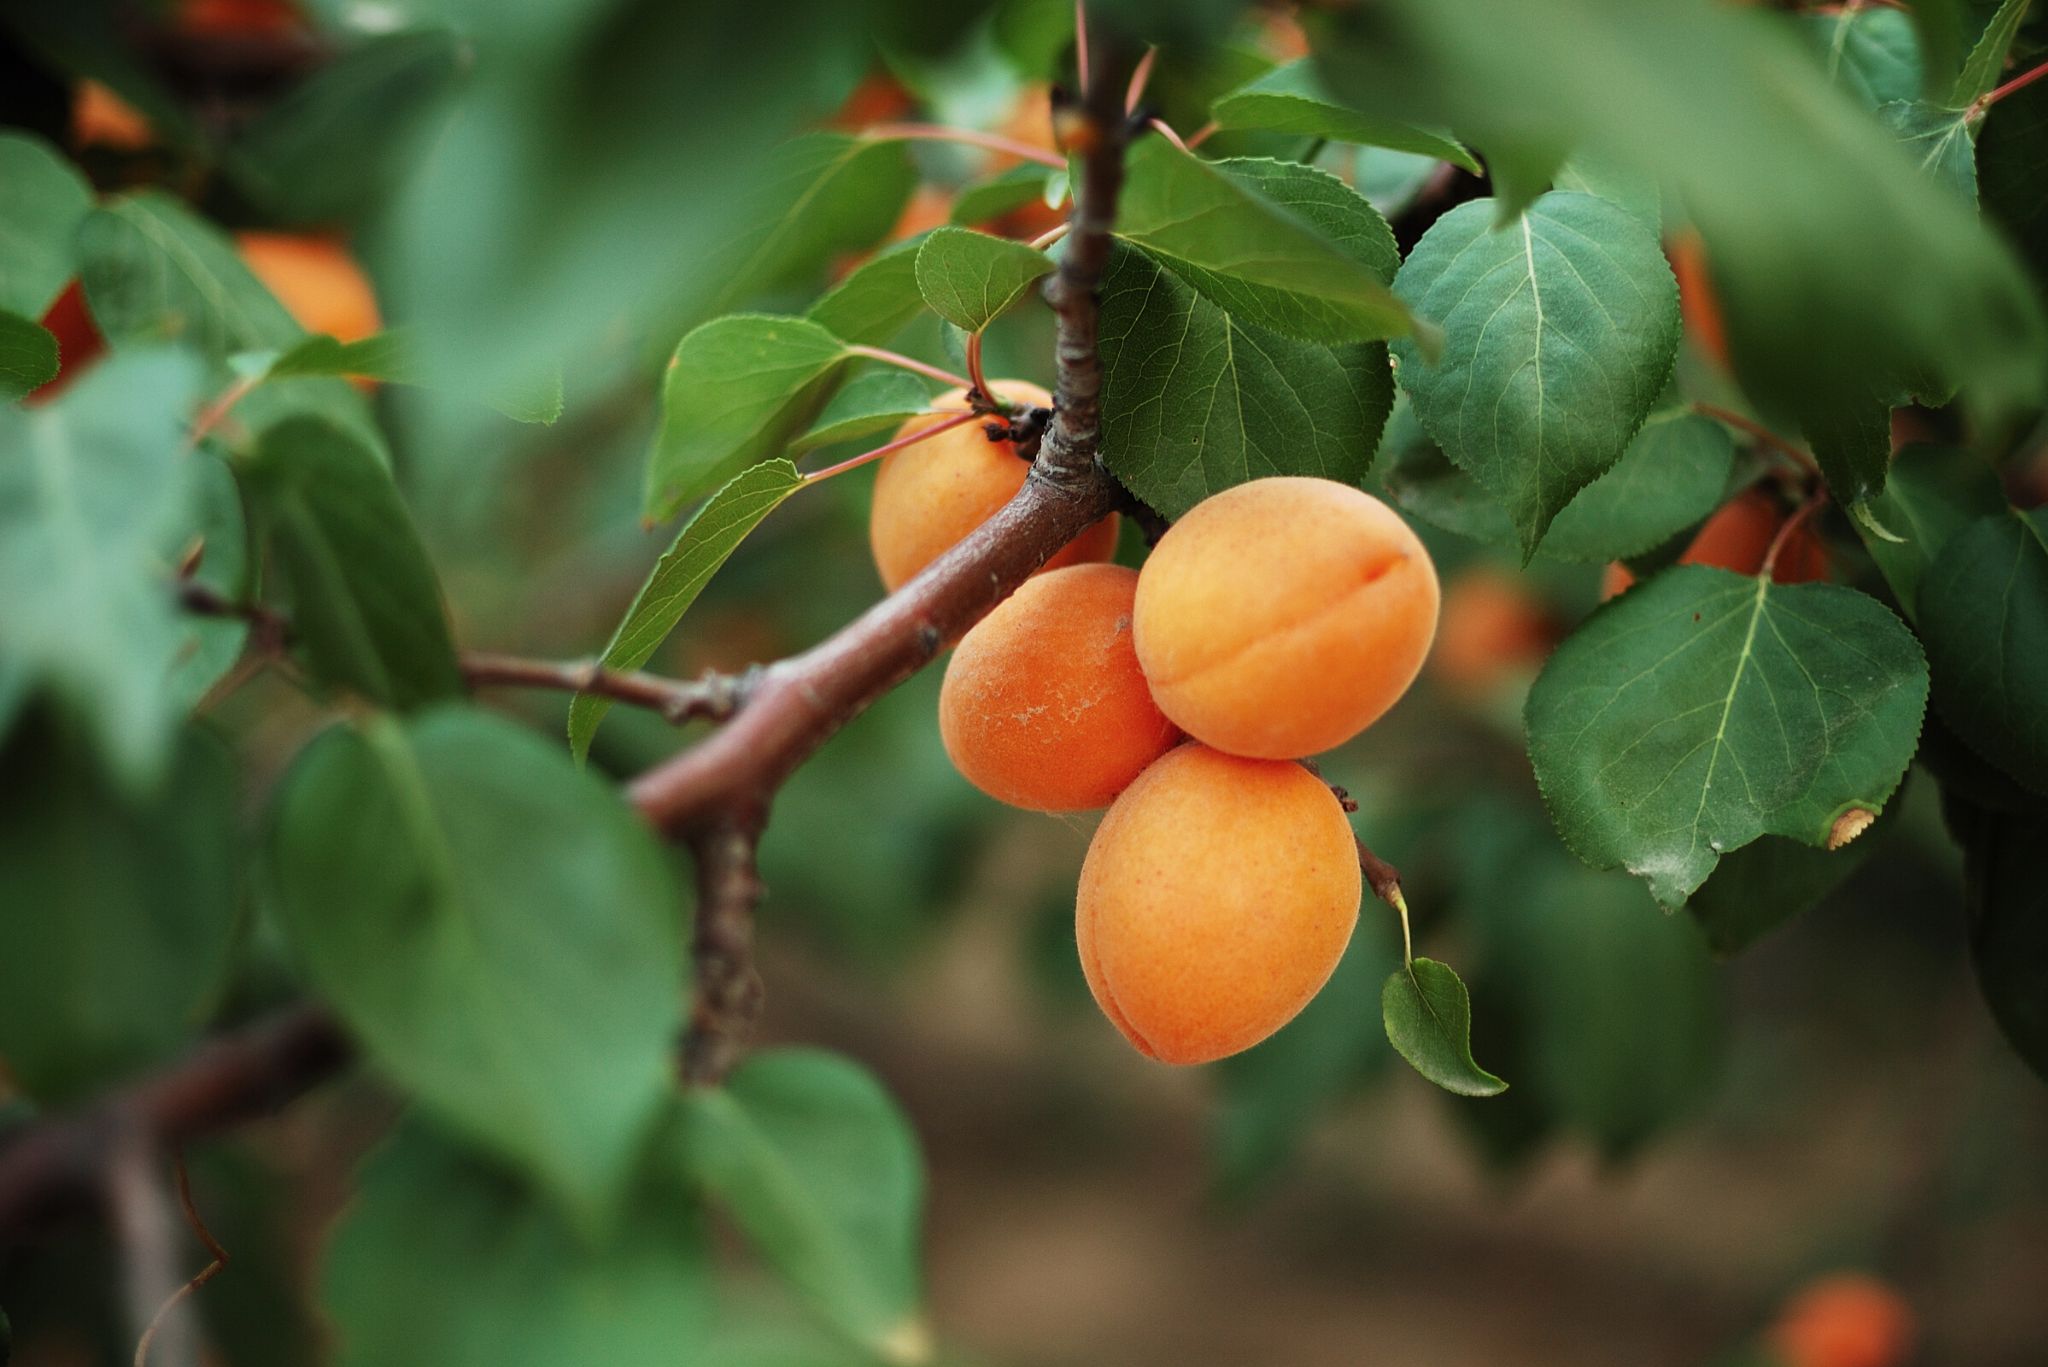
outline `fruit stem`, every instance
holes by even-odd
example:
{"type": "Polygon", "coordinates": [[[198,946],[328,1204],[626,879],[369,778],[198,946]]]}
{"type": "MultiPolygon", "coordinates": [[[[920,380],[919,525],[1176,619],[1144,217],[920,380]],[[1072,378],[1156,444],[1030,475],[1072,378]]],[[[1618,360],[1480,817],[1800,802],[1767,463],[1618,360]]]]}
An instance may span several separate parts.
{"type": "Polygon", "coordinates": [[[1035,162],[1053,169],[1066,170],[1066,160],[1056,153],[1019,140],[988,132],[921,123],[883,123],[869,126],[861,136],[871,140],[902,140],[947,141],[969,145],[1035,162]]]}
{"type": "Polygon", "coordinates": [[[803,477],[805,485],[814,484],[950,430],[985,417],[983,413],[970,411],[952,416],[943,421],[869,451],[816,471],[806,473],[803,477]]]}
{"type": "Polygon", "coordinates": [[[1704,402],[1696,402],[1691,406],[1694,412],[1736,428],[1751,436],[1760,444],[1785,455],[1810,475],[1820,475],[1818,465],[1809,453],[1756,421],[1732,410],[1704,402]]]}
{"type": "Polygon", "coordinates": [[[1360,839],[1354,836],[1361,868],[1370,889],[1377,898],[1397,912],[1401,921],[1404,949],[1404,963],[1413,965],[1412,936],[1408,908],[1400,884],[1400,875],[1392,865],[1378,856],[1360,839]]]}
{"type": "Polygon", "coordinates": [[[969,381],[969,403],[978,409],[984,407],[997,410],[1001,406],[987,384],[982,361],[983,332],[978,330],[969,335],[966,345],[965,358],[969,381]]]}
{"type": "Polygon", "coordinates": [[[1771,580],[1778,557],[1795,529],[1813,515],[1826,503],[1828,496],[1825,484],[1817,487],[1779,527],[1773,537],[1758,572],[1758,577],[1767,582],[1771,580]]]}
{"type": "Polygon", "coordinates": [[[970,379],[889,350],[860,344],[849,344],[846,349],[849,354],[883,362],[936,380],[954,387],[972,392],[975,386],[970,379]]]}
{"type": "Polygon", "coordinates": [[[1217,123],[1212,120],[1199,129],[1185,141],[1186,149],[1191,150],[1200,146],[1219,130],[1217,123]]]}

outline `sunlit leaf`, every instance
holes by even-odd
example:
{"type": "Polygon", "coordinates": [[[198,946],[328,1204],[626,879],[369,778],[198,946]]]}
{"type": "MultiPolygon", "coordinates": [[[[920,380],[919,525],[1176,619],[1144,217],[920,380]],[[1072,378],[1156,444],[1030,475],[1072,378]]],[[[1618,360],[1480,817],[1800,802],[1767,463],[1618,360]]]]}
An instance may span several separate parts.
{"type": "Polygon", "coordinates": [[[849,344],[885,346],[926,308],[915,277],[916,261],[922,237],[889,246],[855,269],[813,305],[807,317],[849,344]]]}
{"type": "Polygon", "coordinates": [[[894,430],[910,418],[931,409],[932,386],[917,375],[896,368],[882,368],[854,377],[827,403],[812,427],[791,442],[791,451],[798,454],[822,446],[858,440],[894,430]]]}
{"type": "Polygon", "coordinates": [[[941,227],[926,236],[915,261],[918,286],[927,304],[941,317],[968,332],[978,332],[1017,301],[1037,281],[1054,270],[1054,263],[1045,253],[1024,244],[958,227],[941,227]]]}

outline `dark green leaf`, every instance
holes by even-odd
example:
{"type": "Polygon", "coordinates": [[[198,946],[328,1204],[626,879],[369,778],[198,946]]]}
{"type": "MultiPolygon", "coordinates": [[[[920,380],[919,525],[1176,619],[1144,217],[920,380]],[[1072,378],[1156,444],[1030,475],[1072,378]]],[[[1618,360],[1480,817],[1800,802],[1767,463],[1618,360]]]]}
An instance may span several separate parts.
{"type": "Polygon", "coordinates": [[[1995,471],[1979,457],[1962,449],[1916,444],[1902,449],[1891,462],[1884,492],[1870,503],[1878,523],[1902,539],[1897,542],[1875,534],[1860,522],[1855,525],[1870,555],[1886,578],[1907,617],[1916,620],[1919,589],[1927,571],[1954,534],[1979,518],[2002,514],[2008,505],[1995,471]]]}
{"type": "Polygon", "coordinates": [[[1477,1065],[1470,1050],[1470,1000],[1462,980],[1447,965],[1425,958],[1415,958],[1407,968],[1397,968],[1387,977],[1382,992],[1382,1012],[1387,1035],[1394,1048],[1425,1078],[1448,1091],[1465,1096],[1493,1096],[1505,1090],[1508,1084],[1477,1065]]]}
{"type": "Polygon", "coordinates": [[[1844,507],[1863,502],[1884,490],[1892,448],[1890,405],[1880,398],[1867,394],[1859,399],[1830,402],[1821,398],[1802,408],[1801,426],[1831,492],[1844,507]]]}
{"type": "Polygon", "coordinates": [[[1875,109],[1889,102],[1918,99],[1924,86],[1919,42],[1908,13],[1887,7],[1845,5],[1833,13],[1807,13],[1794,19],[1831,82],[1848,92],[1868,108],[1875,109]]]}
{"type": "MultiPolygon", "coordinates": [[[[320,376],[297,376],[265,380],[243,395],[233,410],[234,427],[246,434],[234,444],[237,450],[246,450],[271,428],[294,419],[316,418],[342,430],[373,454],[380,466],[392,468],[389,445],[364,394],[346,379],[320,376]]],[[[214,442],[220,446],[224,434],[217,430],[214,442]]]]}
{"type": "Polygon", "coordinates": [[[267,430],[244,468],[252,498],[265,523],[290,595],[293,630],[317,678],[355,690],[380,704],[405,709],[461,694],[462,685],[435,575],[397,489],[375,455],[344,430],[316,418],[291,418],[267,430]]]}
{"type": "MultiPolygon", "coordinates": [[[[761,520],[804,484],[802,475],[787,460],[771,460],[742,472],[701,505],[683,525],[670,549],[659,560],[614,633],[600,660],[607,669],[632,671],[646,662],[689,608],[710,578],[761,520]]],[[[611,702],[595,694],[578,694],[572,702],[567,725],[571,750],[580,762],[611,702]]]]}
{"type": "Polygon", "coordinates": [[[931,385],[917,375],[888,367],[862,374],[849,381],[826,405],[811,428],[791,442],[791,452],[802,453],[823,446],[862,439],[896,429],[912,417],[930,410],[932,398],[931,385]]]}
{"type": "Polygon", "coordinates": [[[237,913],[236,796],[233,762],[221,742],[195,729],[182,733],[163,781],[147,794],[127,795],[111,783],[92,756],[67,743],[55,727],[17,726],[3,754],[7,783],[0,786],[0,883],[6,887],[7,912],[0,919],[0,1055],[18,1086],[45,1103],[69,1100],[179,1052],[196,1034],[223,983],[237,913]]]}
{"type": "Polygon", "coordinates": [[[1392,217],[1411,207],[1442,163],[1433,158],[1384,148],[1359,148],[1356,156],[1354,182],[1360,194],[1384,217],[1392,217]]]}
{"type": "Polygon", "coordinates": [[[54,335],[30,319],[0,308],[0,403],[12,403],[54,378],[59,369],[58,343],[54,335]]]}
{"type": "Polygon", "coordinates": [[[1558,168],[1555,179],[1556,188],[1586,193],[1608,201],[1630,212],[1654,235],[1662,232],[1662,205],[1660,188],[1656,179],[1596,151],[1582,150],[1573,154],[1558,168]]]}
{"type": "Polygon", "coordinates": [[[890,246],[861,265],[813,305],[807,317],[849,344],[884,346],[924,311],[924,302],[915,278],[916,259],[923,240],[919,238],[890,246]]]}
{"type": "Polygon", "coordinates": [[[1397,392],[1374,472],[1387,497],[1409,514],[1436,527],[1488,544],[1510,547],[1518,542],[1505,509],[1485,492],[1471,475],[1453,465],[1422,429],[1407,394],[1397,392]]]}
{"type": "Polygon", "coordinates": [[[1392,400],[1392,383],[1383,344],[1371,343],[1330,347],[1300,342],[1248,325],[1207,299],[1132,247],[1116,250],[1102,290],[1101,349],[1105,370],[1103,459],[1128,488],[1168,517],[1179,516],[1211,493],[1254,478],[1282,474],[1314,475],[1360,485],[1392,400]]]}
{"type": "Polygon", "coordinates": [[[1703,520],[1722,502],[1732,471],[1736,450],[1725,426],[1683,408],[1659,411],[1646,420],[1614,467],[1578,493],[1555,518],[1539,546],[1540,553],[1562,559],[1595,562],[1631,558],[1649,551],[1703,520]]]}
{"type": "Polygon", "coordinates": [[[958,227],[940,227],[926,236],[916,258],[916,281],[927,304],[943,318],[968,332],[979,332],[1054,268],[1052,258],[1028,245],[958,227]]]}
{"type": "Polygon", "coordinates": [[[227,165],[241,186],[272,214],[293,222],[334,219],[362,210],[397,178],[426,118],[449,91],[465,59],[462,43],[451,31],[429,28],[369,37],[323,64],[266,111],[235,140],[227,165]]]}
{"type": "Polygon", "coordinates": [[[372,1155],[361,1173],[359,1192],[336,1231],[324,1274],[324,1295],[338,1340],[337,1367],[540,1367],[544,1364],[602,1364],[606,1367],[669,1367],[697,1361],[710,1329],[712,1272],[702,1214],[681,1183],[652,1173],[642,1178],[616,1232],[594,1244],[515,1181],[414,1118],[372,1155]]]}
{"type": "Polygon", "coordinates": [[[1889,104],[1879,109],[1879,118],[1892,130],[1921,174],[1951,190],[1974,208],[1977,200],[1977,185],[1973,120],[1967,111],[1914,102],[1889,104]]]}
{"type": "Polygon", "coordinates": [[[1923,91],[1931,96],[1950,86],[1950,74],[1956,71],[1962,55],[1965,0],[1918,0],[1909,10],[1923,54],[1923,91]]]}
{"type": "Polygon", "coordinates": [[[1979,519],[1950,536],[1921,583],[1917,606],[1918,622],[1935,678],[1935,704],[1949,725],[1976,750],[2036,792],[2048,792],[2048,626],[2048,551],[2037,529],[2017,512],[1979,519]]]}
{"type": "Polygon", "coordinates": [[[2030,0],[2005,0],[1985,26],[1963,65],[1944,103],[1955,108],[1965,107],[1991,91],[2000,84],[2008,55],[2019,27],[2028,12],[2030,0]]]}
{"type": "Polygon", "coordinates": [[[0,134],[0,184],[7,188],[0,200],[0,241],[5,243],[4,256],[0,256],[0,309],[38,320],[77,271],[75,233],[92,206],[92,190],[77,170],[38,138],[10,131],[0,134]]]}
{"type": "Polygon", "coordinates": [[[196,457],[185,450],[184,427],[199,398],[199,368],[188,355],[149,353],[109,358],[47,407],[0,409],[0,584],[14,585],[0,619],[0,658],[22,687],[40,683],[89,725],[109,766],[126,781],[146,785],[161,774],[180,711],[165,686],[182,642],[169,577],[187,531],[196,457]]]}
{"type": "Polygon", "coordinates": [[[1498,230],[1491,201],[1469,201],[1441,217],[1417,245],[1396,278],[1396,290],[1420,316],[1445,329],[1444,352],[1432,362],[1409,340],[1394,343],[1401,384],[1413,400],[1419,421],[1454,462],[1469,471],[1506,506],[1528,557],[1559,510],[1619,460],[1666,384],[1675,360],[1680,328],[1676,285],[1656,238],[1625,209],[1577,192],[1555,192],[1537,200],[1515,224],[1498,230]]]}
{"type": "Polygon", "coordinates": [[[1731,955],[1747,948],[1758,939],[1825,900],[1859,868],[1895,824],[1900,805],[1895,799],[1875,822],[1839,850],[1819,849],[1784,837],[1766,836],[1723,856],[1711,876],[1691,896],[1687,904],[1710,948],[1718,955],[1731,955]]]}
{"type": "Polygon", "coordinates": [[[1275,67],[1255,80],[1232,91],[1215,102],[1212,112],[1219,129],[1268,131],[1394,149],[1452,162],[1477,175],[1483,169],[1467,148],[1447,134],[1349,110],[1325,90],[1310,61],[1301,60],[1275,67]]]}
{"type": "Polygon", "coordinates": [[[2048,82],[2036,82],[2006,95],[1991,109],[1978,133],[1977,156],[1980,200],[1986,215],[2001,227],[2018,246],[2037,281],[2048,280],[2048,178],[2039,174],[2039,168],[2048,162],[2048,82]]]}
{"type": "Polygon", "coordinates": [[[951,206],[950,222],[963,227],[984,224],[1047,198],[1050,178],[1060,175],[1034,162],[1024,162],[985,180],[969,185],[958,193],[951,206]]]}
{"type": "MultiPolygon", "coordinates": [[[[227,462],[207,452],[195,456],[193,532],[203,555],[191,578],[232,601],[242,601],[250,590],[248,533],[239,486],[227,462]]],[[[180,624],[183,637],[166,687],[180,711],[190,712],[239,659],[251,629],[243,619],[191,614],[180,624]]]]}
{"type": "Polygon", "coordinates": [[[1279,206],[1272,196],[1284,186],[1321,200],[1349,193],[1359,212],[1377,218],[1365,202],[1326,174],[1296,165],[1266,173],[1233,174],[1231,166],[1207,164],[1157,138],[1140,144],[1132,153],[1116,228],[1120,237],[1141,247],[1243,323],[1266,328],[1300,340],[1324,343],[1358,342],[1406,334],[1413,328],[1407,310],[1387,286],[1385,272],[1364,260],[1357,246],[1342,246],[1314,227],[1315,220],[1279,206]],[[1329,180],[1337,189],[1305,190],[1317,180],[1329,180]]]}
{"type": "Polygon", "coordinates": [[[217,361],[242,351],[289,348],[304,335],[303,330],[247,269],[224,234],[160,191],[146,191],[113,201],[89,214],[79,229],[80,277],[96,324],[114,347],[141,342],[178,341],[217,361]]]}
{"type": "Polygon", "coordinates": [[[683,1015],[677,898],[668,864],[646,826],[606,784],[578,770],[559,750],[504,718],[451,707],[428,713],[405,727],[386,717],[323,732],[299,757],[277,793],[267,850],[268,897],[314,988],[337,1010],[379,1066],[447,1122],[536,1178],[589,1234],[611,1224],[652,1121],[671,1089],[673,1041],[683,1015]]]}
{"type": "Polygon", "coordinates": [[[1722,854],[1770,833],[1824,846],[1838,818],[1852,808],[1881,812],[1913,754],[1927,695],[1927,667],[1916,640],[1886,608],[1853,590],[1825,583],[1784,586],[1707,567],[1681,566],[1658,575],[1607,604],[1553,653],[1529,695],[1527,717],[1531,759],[1555,823],[1574,852],[1596,868],[1624,867],[1646,879],[1660,903],[1675,909],[1706,879],[1722,854]]]}
{"type": "Polygon", "coordinates": [[[844,343],[816,323],[802,319],[738,314],[704,324],[681,340],[663,386],[663,421],[648,465],[645,506],[650,518],[665,519],[759,461],[784,454],[792,439],[808,427],[840,381],[848,355],[844,343]]]}
{"type": "Polygon", "coordinates": [[[2048,821],[2040,817],[1995,813],[1953,799],[1945,805],[1949,822],[1965,853],[1965,902],[1969,913],[1972,957],[1987,1006],[2013,1048],[2035,1073],[2048,1080],[2048,881],[2040,873],[2041,850],[2048,844],[2048,821]]]}
{"type": "Polygon", "coordinates": [[[922,1161],[911,1128],[886,1092],[866,1071],[837,1056],[814,1050],[780,1050],[749,1059],[722,1088],[691,1091],[684,1096],[683,1155],[689,1172],[730,1212],[755,1247],[842,1332],[888,1361],[920,1360],[929,1335],[921,1319],[920,1235],[924,1194],[922,1161]]]}

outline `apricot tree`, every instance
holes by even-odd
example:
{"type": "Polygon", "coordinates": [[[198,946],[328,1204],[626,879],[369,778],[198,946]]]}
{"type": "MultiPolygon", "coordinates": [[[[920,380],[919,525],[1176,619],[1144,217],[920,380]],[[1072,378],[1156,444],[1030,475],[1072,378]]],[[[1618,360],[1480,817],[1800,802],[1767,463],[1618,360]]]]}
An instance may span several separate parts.
{"type": "MultiPolygon", "coordinates": [[[[1235,1059],[1217,1082],[1246,1124],[1227,1163],[1254,1177],[1390,1046],[1502,1146],[1569,1129],[1626,1153],[1700,1094],[1715,1052],[1712,950],[1729,954],[1817,903],[1887,840],[1916,764],[1967,864],[1966,920],[1982,997],[2016,1054],[2048,1074],[2048,521],[2043,520],[2045,31],[2028,6],[1731,6],[1700,0],[1400,0],[1338,5],[801,0],[789,6],[196,3],[9,7],[0,197],[0,1288],[72,1217],[105,1217],[125,1280],[94,1329],[139,1361],[194,1361],[220,1261],[183,1156],[336,1083],[368,1091],[380,1133],[323,1248],[316,1300],[345,1364],[775,1361],[710,1252],[714,1212],[839,1336],[804,1361],[926,1361],[917,1140],[879,1081],[837,1053],[751,1046],[767,991],[753,953],[776,846],[913,821],[887,745],[823,799],[801,788],[831,739],[950,650],[927,730],[975,789],[1035,812],[1107,811],[1071,879],[1071,954],[1109,1025],[1160,1064],[1235,1059]],[[1331,782],[1399,716],[1437,633],[1443,560],[1460,704],[1511,736],[1513,763],[1440,789],[1426,750],[1393,798],[1331,782]],[[739,563],[794,563],[785,585],[873,599],[852,617],[685,676],[691,610],[757,528],[739,563]],[[462,509],[489,497],[530,513],[516,574],[480,557],[462,509]],[[852,498],[876,571],[810,553],[820,511],[852,498]],[[1446,909],[1417,898],[1372,846],[1418,851],[1446,909]],[[486,647],[566,639],[565,660],[486,647]],[[1015,95],[995,112],[959,94],[979,82],[1015,95]],[[597,552],[549,530],[575,510],[597,552]]],[[[10,1301],[25,1337],[69,1312],[10,1301]]]]}

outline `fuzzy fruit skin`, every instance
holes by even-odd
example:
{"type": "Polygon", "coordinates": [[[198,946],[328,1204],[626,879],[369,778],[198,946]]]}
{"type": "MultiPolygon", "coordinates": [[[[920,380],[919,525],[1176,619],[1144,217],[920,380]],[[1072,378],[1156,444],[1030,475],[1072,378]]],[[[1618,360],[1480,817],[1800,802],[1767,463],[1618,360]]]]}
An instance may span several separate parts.
{"type": "Polygon", "coordinates": [[[244,232],[237,235],[237,248],[245,264],[308,332],[330,335],[347,344],[376,334],[381,328],[380,312],[371,285],[352,255],[340,244],[327,238],[283,233],[244,232]]]}
{"type": "Polygon", "coordinates": [[[1085,811],[1106,806],[1180,737],[1152,700],[1132,647],[1130,623],[1138,573],[1112,564],[1073,565],[1032,578],[963,637],[947,666],[938,706],[942,740],[958,771],[984,793],[1013,806],[1045,812],[1085,811]]]}
{"type": "Polygon", "coordinates": [[[1287,1023],[1320,991],[1341,958],[1357,920],[1362,884],[1356,843],[1340,804],[1327,786],[1297,763],[1237,758],[1194,743],[1172,750],[1143,772],[1111,807],[1090,844],[1078,885],[1076,932],[1081,965],[1099,1007],[1139,1051],[1162,1062],[1185,1065],[1211,1061],[1250,1048],[1287,1023]]]}
{"type": "MultiPolygon", "coordinates": [[[[875,483],[870,518],[870,544],[883,584],[892,592],[986,521],[1021,489],[1030,469],[1009,441],[989,441],[981,423],[967,423],[883,458],[875,483]]],[[[1115,552],[1119,520],[1113,513],[1089,527],[1049,560],[1041,571],[1083,562],[1109,560],[1115,552]]],[[[1051,396],[1039,386],[1017,381],[993,381],[990,387],[1003,399],[1032,406],[1050,406],[1051,396]]],[[[939,396],[931,406],[942,415],[968,411],[965,393],[957,388],[939,396]]],[[[896,434],[899,439],[946,420],[940,416],[910,419],[896,434]]]]}
{"type": "Polygon", "coordinates": [[[1315,478],[1277,476],[1232,487],[1201,502],[1164,535],[1141,571],[1134,631],[1139,659],[1162,710],[1194,738],[1231,754],[1270,759],[1295,758],[1327,751],[1361,732],[1400,699],[1423,665],[1436,629],[1441,589],[1430,556],[1408,525],[1380,500],[1347,485],[1315,478]]]}
{"type": "Polygon", "coordinates": [[[1766,1337],[1772,1348],[1789,1367],[1899,1367],[1911,1354],[1916,1336],[1914,1315],[1895,1289],[1876,1279],[1862,1274],[1842,1273],[1817,1279],[1787,1302],[1766,1337]]]}

